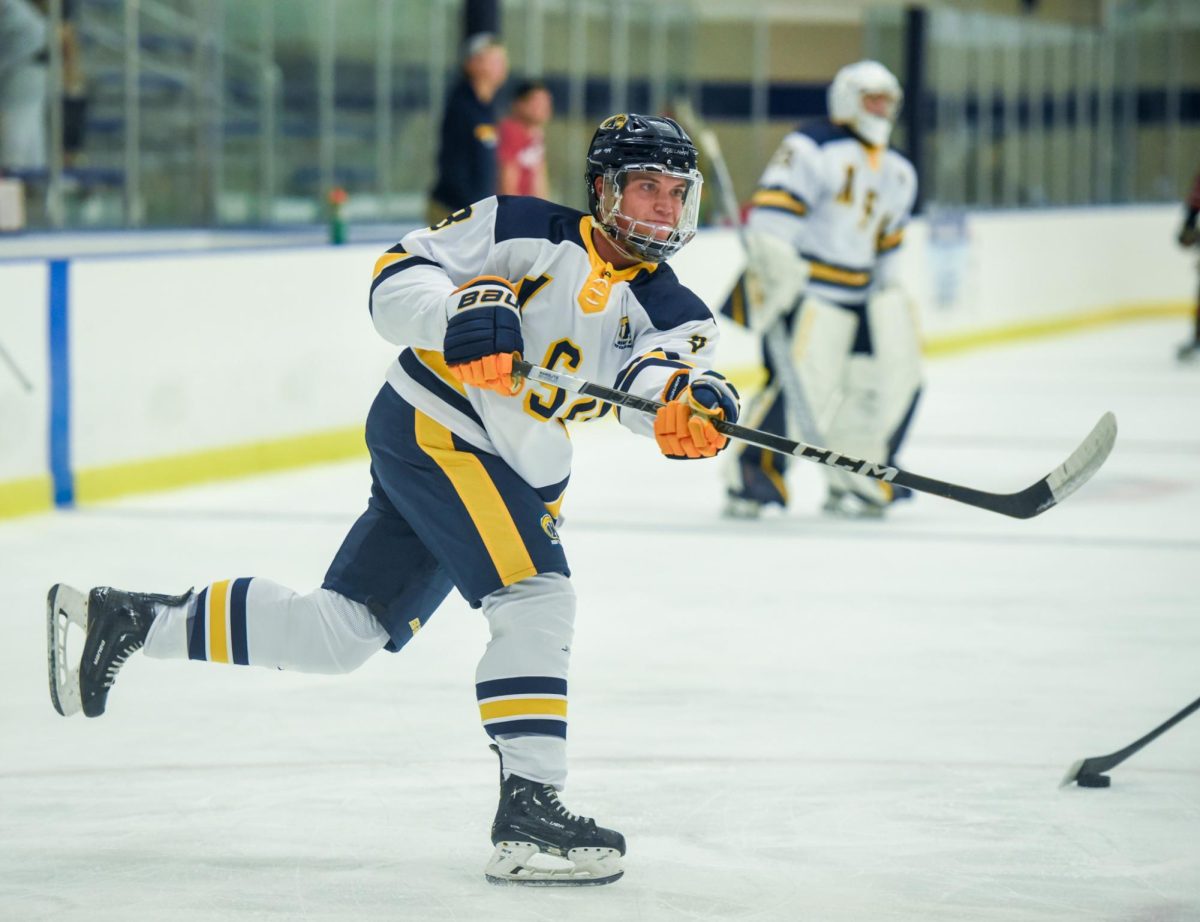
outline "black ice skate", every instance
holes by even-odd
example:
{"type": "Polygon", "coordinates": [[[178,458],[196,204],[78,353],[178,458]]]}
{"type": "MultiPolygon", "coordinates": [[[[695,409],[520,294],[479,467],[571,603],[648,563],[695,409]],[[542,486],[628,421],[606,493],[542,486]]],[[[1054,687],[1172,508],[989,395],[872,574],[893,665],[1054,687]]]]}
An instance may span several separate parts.
{"type": "Polygon", "coordinates": [[[492,840],[496,848],[485,870],[485,876],[491,883],[550,886],[600,885],[614,882],[623,875],[620,858],[625,854],[625,839],[620,833],[597,826],[594,819],[573,815],[561,804],[554,787],[512,775],[504,781],[502,768],[500,802],[492,828],[492,840]]]}
{"type": "Polygon", "coordinates": [[[191,590],[179,596],[125,592],[107,587],[93,588],[87,596],[65,584],[57,584],[49,591],[47,614],[48,661],[51,699],[56,710],[65,717],[82,710],[87,717],[97,717],[104,713],[108,693],[120,668],[131,654],[143,646],[154,618],[156,604],[175,606],[184,604],[191,594],[191,590]],[[68,665],[67,642],[68,628],[72,623],[84,631],[83,650],[78,670],[68,665]]]}

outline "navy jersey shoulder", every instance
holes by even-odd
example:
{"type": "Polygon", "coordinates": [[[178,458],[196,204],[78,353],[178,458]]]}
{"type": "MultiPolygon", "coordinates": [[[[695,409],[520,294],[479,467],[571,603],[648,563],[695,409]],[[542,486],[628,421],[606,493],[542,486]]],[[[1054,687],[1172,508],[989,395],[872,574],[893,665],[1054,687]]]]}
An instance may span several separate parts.
{"type": "Polygon", "coordinates": [[[647,314],[652,325],[659,330],[671,329],[690,322],[712,320],[712,315],[705,303],[690,289],[684,286],[670,267],[660,263],[655,272],[642,272],[629,283],[630,289],[647,314]]]}
{"type": "Polygon", "coordinates": [[[530,196],[516,196],[502,195],[497,197],[497,206],[495,222],[495,242],[516,239],[543,239],[553,243],[570,242],[583,248],[584,244],[580,234],[580,221],[585,216],[583,212],[530,196]]]}
{"type": "Polygon", "coordinates": [[[856,138],[853,132],[846,126],[834,123],[826,119],[799,123],[792,131],[808,138],[819,146],[836,141],[856,138]]]}

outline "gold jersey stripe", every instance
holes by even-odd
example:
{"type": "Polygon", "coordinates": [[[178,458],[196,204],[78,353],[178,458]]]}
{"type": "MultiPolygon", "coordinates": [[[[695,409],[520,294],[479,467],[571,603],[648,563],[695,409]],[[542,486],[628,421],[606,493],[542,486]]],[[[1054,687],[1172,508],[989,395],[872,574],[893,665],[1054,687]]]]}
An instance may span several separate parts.
{"type": "Polygon", "coordinates": [[[384,269],[413,255],[409,253],[385,253],[379,257],[374,266],[372,278],[377,278],[384,269]]]}
{"type": "Polygon", "coordinates": [[[532,715],[546,715],[567,718],[567,700],[559,698],[518,698],[484,702],[479,704],[481,719],[485,721],[493,719],[532,715]]]}
{"type": "Polygon", "coordinates": [[[212,584],[209,589],[208,598],[209,658],[210,662],[231,663],[231,658],[229,649],[227,617],[230,580],[224,580],[212,584]]]}
{"type": "Polygon", "coordinates": [[[466,393],[465,385],[451,373],[445,362],[443,354],[434,350],[422,349],[413,347],[413,351],[424,364],[432,371],[446,384],[465,397],[466,393]]]}
{"type": "Polygon", "coordinates": [[[480,459],[470,452],[455,449],[451,431],[423,413],[415,411],[416,436],[419,446],[445,473],[465,507],[495,567],[503,585],[507,586],[534,575],[537,571],[523,540],[496,486],[489,476],[480,459]]]}
{"type": "Polygon", "coordinates": [[[810,261],[811,275],[812,280],[830,282],[848,286],[861,287],[866,286],[870,280],[870,273],[846,270],[835,267],[815,261],[810,261]]]}
{"type": "Polygon", "coordinates": [[[804,202],[784,190],[772,189],[760,189],[753,194],[751,202],[753,206],[777,208],[788,211],[800,216],[807,215],[807,207],[804,202]]]}
{"type": "Polygon", "coordinates": [[[877,250],[881,252],[893,249],[901,244],[904,236],[904,229],[900,229],[890,234],[879,238],[877,246],[877,250]]]}

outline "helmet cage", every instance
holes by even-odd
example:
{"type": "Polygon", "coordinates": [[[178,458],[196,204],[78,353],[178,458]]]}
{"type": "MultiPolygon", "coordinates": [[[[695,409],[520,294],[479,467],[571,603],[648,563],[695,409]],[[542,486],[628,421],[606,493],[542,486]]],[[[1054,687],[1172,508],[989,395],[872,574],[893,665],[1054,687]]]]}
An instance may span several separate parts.
{"type": "Polygon", "coordinates": [[[694,237],[697,228],[703,178],[698,169],[676,170],[657,163],[623,165],[605,169],[601,175],[601,189],[597,195],[594,213],[597,222],[621,252],[631,258],[655,263],[665,260],[677,252],[694,237]],[[635,218],[623,212],[621,207],[624,193],[632,173],[653,173],[684,181],[683,204],[678,217],[673,225],[635,218]]]}

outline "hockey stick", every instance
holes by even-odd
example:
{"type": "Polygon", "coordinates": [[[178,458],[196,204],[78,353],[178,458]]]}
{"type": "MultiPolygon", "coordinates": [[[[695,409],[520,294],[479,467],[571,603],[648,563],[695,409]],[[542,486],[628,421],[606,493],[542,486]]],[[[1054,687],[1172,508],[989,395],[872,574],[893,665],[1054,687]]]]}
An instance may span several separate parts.
{"type": "MultiPolygon", "coordinates": [[[[1058,504],[1090,479],[1111,452],[1116,436],[1116,420],[1112,412],[1107,412],[1067,460],[1048,475],[1025,489],[1011,494],[990,493],[910,473],[895,467],[845,456],[835,451],[788,439],[766,432],[715,419],[712,423],[718,431],[730,437],[775,452],[939,496],[979,508],[1021,519],[1031,518],[1058,504]]],[[[514,352],[513,373],[523,378],[593,397],[608,403],[654,415],[664,404],[525,362],[514,352]]]]}
{"type": "Polygon", "coordinates": [[[1108,787],[1112,780],[1103,773],[1111,770],[1188,716],[1200,709],[1200,699],[1197,699],[1171,718],[1144,736],[1123,749],[1105,756],[1091,757],[1077,761],[1071,765],[1059,786],[1064,788],[1074,782],[1083,787],[1108,787]]]}
{"type": "MultiPolygon", "coordinates": [[[[742,220],[731,176],[716,134],[699,116],[686,97],[678,97],[673,105],[682,123],[691,129],[699,146],[711,164],[715,186],[721,205],[721,209],[736,231],[748,268],[752,268],[754,261],[753,249],[742,220]]],[[[784,395],[785,407],[802,438],[817,443],[822,440],[799,377],[792,361],[785,321],[780,317],[763,335],[764,343],[784,395]]]]}

